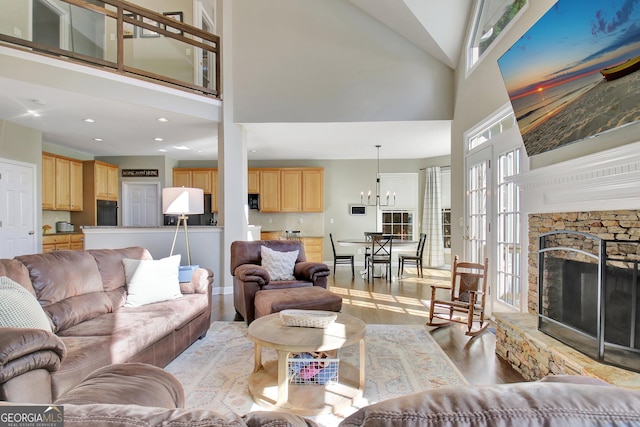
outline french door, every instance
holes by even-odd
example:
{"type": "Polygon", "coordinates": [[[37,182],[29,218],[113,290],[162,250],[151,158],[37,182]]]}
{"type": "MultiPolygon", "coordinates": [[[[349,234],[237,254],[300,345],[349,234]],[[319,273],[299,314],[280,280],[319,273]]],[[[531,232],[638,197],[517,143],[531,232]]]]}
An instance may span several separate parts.
{"type": "Polygon", "coordinates": [[[517,126],[509,125],[512,115],[501,118],[499,122],[493,123],[480,133],[485,139],[482,143],[470,150],[465,159],[466,181],[465,230],[464,237],[465,241],[464,254],[466,260],[482,263],[485,257],[489,258],[489,311],[522,311],[526,304],[526,290],[523,286],[522,272],[526,271],[521,254],[523,235],[520,207],[519,189],[509,179],[522,172],[524,167],[522,143],[519,137],[517,126]]]}

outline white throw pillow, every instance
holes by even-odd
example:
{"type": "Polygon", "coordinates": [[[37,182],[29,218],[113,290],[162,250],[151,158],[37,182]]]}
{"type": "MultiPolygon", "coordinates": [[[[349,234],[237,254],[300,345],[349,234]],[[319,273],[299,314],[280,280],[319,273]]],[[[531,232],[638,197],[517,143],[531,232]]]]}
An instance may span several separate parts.
{"type": "Polygon", "coordinates": [[[33,328],[46,330],[52,332],[52,327],[50,321],[36,297],[21,285],[6,276],[0,276],[0,327],[33,328]]]}
{"type": "Polygon", "coordinates": [[[265,246],[261,246],[262,265],[268,272],[272,280],[294,280],[295,278],[293,274],[295,262],[298,256],[299,252],[298,250],[286,252],[275,251],[265,246]]]}
{"type": "Polygon", "coordinates": [[[143,260],[123,258],[124,267],[127,287],[127,300],[125,304],[126,307],[135,307],[158,302],[176,299],[182,297],[178,278],[181,255],[177,255],[157,260],[143,260]]]}

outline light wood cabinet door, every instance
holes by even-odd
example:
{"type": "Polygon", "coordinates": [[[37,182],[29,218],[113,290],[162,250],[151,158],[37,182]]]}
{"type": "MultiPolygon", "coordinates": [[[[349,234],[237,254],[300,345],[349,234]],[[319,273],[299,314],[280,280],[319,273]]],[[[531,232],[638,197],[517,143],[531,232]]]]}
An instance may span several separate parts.
{"type": "Polygon", "coordinates": [[[96,199],[106,200],[109,196],[108,183],[108,169],[106,165],[98,163],[94,163],[95,189],[96,199]]]}
{"type": "Polygon", "coordinates": [[[260,210],[263,212],[280,212],[280,170],[276,169],[262,169],[260,172],[260,210]]]}
{"type": "Polygon", "coordinates": [[[79,161],[70,161],[69,168],[70,194],[70,211],[83,211],[83,164],[79,161]]]}
{"type": "Polygon", "coordinates": [[[323,238],[313,237],[302,238],[305,251],[306,259],[308,261],[319,262],[323,262],[323,238]]]}
{"type": "Polygon", "coordinates": [[[173,187],[192,187],[192,175],[190,170],[179,170],[173,169],[173,187]]]}
{"type": "Polygon", "coordinates": [[[56,186],[55,171],[55,157],[43,154],[42,159],[42,210],[55,210],[55,190],[56,186]]]}
{"type": "Polygon", "coordinates": [[[117,201],[118,199],[119,180],[118,177],[119,168],[116,166],[107,166],[107,191],[109,200],[113,200],[117,201]]]}
{"type": "Polygon", "coordinates": [[[302,211],[302,172],[299,170],[282,170],[280,178],[281,180],[281,212],[298,212],[302,211]]]}
{"type": "Polygon", "coordinates": [[[191,173],[191,188],[197,188],[201,189],[207,194],[212,194],[212,170],[192,170],[191,173]]]}
{"type": "Polygon", "coordinates": [[[82,234],[74,234],[70,235],[70,248],[73,250],[83,250],[84,248],[84,235],[82,234]]]}
{"type": "Polygon", "coordinates": [[[106,164],[95,162],[95,178],[96,198],[102,200],[118,200],[118,167],[106,164]]]}
{"type": "Polygon", "coordinates": [[[70,210],[70,163],[69,159],[57,158],[55,160],[55,201],[55,210],[70,210]]]}
{"type": "Polygon", "coordinates": [[[259,185],[259,171],[254,169],[254,170],[249,169],[248,174],[248,194],[259,194],[260,190],[259,185]]]}
{"type": "Polygon", "coordinates": [[[323,177],[324,173],[323,170],[302,170],[302,212],[323,212],[324,210],[323,198],[324,194],[323,177]]]}
{"type": "Polygon", "coordinates": [[[218,212],[218,171],[216,170],[212,170],[211,173],[211,196],[212,194],[211,201],[212,205],[211,208],[212,212],[218,212]]]}

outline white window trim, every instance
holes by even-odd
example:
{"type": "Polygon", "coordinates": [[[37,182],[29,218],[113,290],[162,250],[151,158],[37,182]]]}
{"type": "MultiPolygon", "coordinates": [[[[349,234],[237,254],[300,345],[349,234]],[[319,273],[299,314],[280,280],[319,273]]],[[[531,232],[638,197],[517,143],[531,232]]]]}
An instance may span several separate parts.
{"type": "Polygon", "coordinates": [[[495,47],[512,28],[515,23],[519,20],[524,13],[529,7],[531,0],[527,0],[525,4],[522,8],[503,30],[499,36],[491,43],[487,49],[478,59],[475,63],[471,64],[471,55],[470,53],[478,19],[478,14],[481,12],[483,0],[476,0],[472,23],[468,28],[467,40],[465,46],[465,78],[468,78],[478,66],[489,54],[495,47]]]}

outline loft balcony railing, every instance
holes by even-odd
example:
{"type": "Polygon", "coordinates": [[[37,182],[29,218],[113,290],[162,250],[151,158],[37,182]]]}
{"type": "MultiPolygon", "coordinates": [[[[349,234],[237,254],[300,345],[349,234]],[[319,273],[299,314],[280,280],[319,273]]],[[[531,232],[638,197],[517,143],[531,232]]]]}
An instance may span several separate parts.
{"type": "Polygon", "coordinates": [[[220,98],[220,37],[181,21],[188,11],[169,11],[158,13],[125,1],[117,0],[11,0],[2,6],[3,18],[0,22],[0,41],[9,46],[84,64],[108,69],[116,73],[125,74],[209,96],[220,98]]]}

